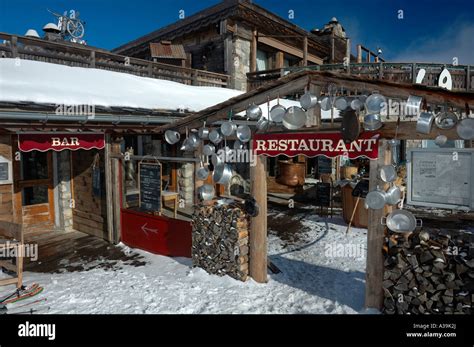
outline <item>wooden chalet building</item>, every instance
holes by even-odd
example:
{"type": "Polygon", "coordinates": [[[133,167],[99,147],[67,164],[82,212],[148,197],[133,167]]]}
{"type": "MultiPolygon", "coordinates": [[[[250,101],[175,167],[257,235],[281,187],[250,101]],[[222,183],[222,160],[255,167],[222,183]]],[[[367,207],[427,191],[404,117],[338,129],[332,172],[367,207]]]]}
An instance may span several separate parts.
{"type": "Polygon", "coordinates": [[[310,32],[271,12],[255,4],[250,0],[224,0],[216,5],[138,38],[113,50],[117,54],[149,60],[159,59],[163,62],[163,56],[157,56],[157,51],[165,46],[175,45],[176,56],[167,55],[168,63],[181,65],[181,50],[179,46],[183,47],[186,55],[185,66],[230,75],[231,79],[230,88],[247,90],[247,73],[258,71],[296,66],[317,65],[337,62],[342,63],[350,43],[341,25],[334,18],[320,30],[315,29],[310,32]]]}

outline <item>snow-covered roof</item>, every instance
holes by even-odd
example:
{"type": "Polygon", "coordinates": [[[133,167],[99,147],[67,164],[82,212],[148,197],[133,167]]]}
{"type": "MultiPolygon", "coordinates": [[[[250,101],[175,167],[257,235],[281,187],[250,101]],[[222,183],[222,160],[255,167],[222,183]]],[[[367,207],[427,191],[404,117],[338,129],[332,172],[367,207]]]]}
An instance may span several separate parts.
{"type": "MultiPolygon", "coordinates": [[[[172,111],[183,110],[197,112],[225,101],[233,97],[243,94],[242,91],[224,88],[191,86],[171,81],[141,77],[129,74],[90,68],[75,67],[20,59],[2,58],[0,62],[0,102],[27,102],[43,104],[68,105],[90,105],[108,107],[121,107],[166,110],[172,111]]],[[[299,106],[299,101],[280,99],[279,101],[284,107],[299,106]]],[[[260,105],[263,115],[268,118],[267,103],[260,105]]],[[[322,111],[322,119],[331,119],[329,111],[322,111]]],[[[270,100],[270,108],[277,104],[277,99],[270,100]]],[[[245,117],[245,111],[236,114],[245,117]]],[[[336,109],[333,116],[338,117],[338,113],[336,109]]]]}
{"type": "Polygon", "coordinates": [[[45,103],[63,105],[91,105],[109,107],[113,106],[118,107],[145,108],[150,109],[199,111],[232,98],[244,92],[236,90],[223,88],[190,86],[175,82],[136,76],[129,74],[90,68],[72,67],[62,65],[19,59],[2,58],[0,62],[0,101],[9,102],[17,102],[22,101],[36,103],[45,103]]]}

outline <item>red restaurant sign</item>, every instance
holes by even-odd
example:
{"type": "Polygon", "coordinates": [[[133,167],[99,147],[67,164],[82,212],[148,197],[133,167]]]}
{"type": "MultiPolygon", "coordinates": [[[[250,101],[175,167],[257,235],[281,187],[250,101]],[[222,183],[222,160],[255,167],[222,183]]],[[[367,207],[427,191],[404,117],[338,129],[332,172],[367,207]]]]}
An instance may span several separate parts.
{"type": "Polygon", "coordinates": [[[104,134],[98,133],[79,133],[75,134],[67,133],[23,133],[18,135],[18,146],[21,151],[26,152],[37,150],[42,152],[50,150],[61,151],[66,149],[73,150],[83,149],[87,150],[94,149],[103,149],[105,146],[105,139],[104,134]]]}
{"type": "Polygon", "coordinates": [[[328,157],[345,156],[351,159],[362,157],[366,157],[370,159],[377,159],[378,155],[378,142],[379,134],[369,133],[363,133],[358,139],[351,143],[346,144],[342,138],[341,134],[339,133],[303,133],[269,134],[256,134],[253,139],[253,147],[257,155],[266,155],[270,156],[285,155],[291,157],[298,155],[304,155],[308,157],[314,157],[319,155],[323,155],[328,157]]]}

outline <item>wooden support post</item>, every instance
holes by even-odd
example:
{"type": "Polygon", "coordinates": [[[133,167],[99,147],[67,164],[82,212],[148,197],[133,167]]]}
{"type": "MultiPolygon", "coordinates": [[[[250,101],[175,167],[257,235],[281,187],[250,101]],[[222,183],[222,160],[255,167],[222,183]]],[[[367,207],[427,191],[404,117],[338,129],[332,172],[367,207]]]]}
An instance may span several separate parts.
{"type": "Polygon", "coordinates": [[[17,58],[18,56],[18,46],[17,42],[18,40],[17,36],[12,36],[11,39],[11,48],[12,58],[17,58]]]}
{"type": "Polygon", "coordinates": [[[308,40],[307,36],[304,36],[303,43],[303,66],[307,66],[308,64],[308,40]]]}
{"type": "Polygon", "coordinates": [[[471,78],[470,73],[471,73],[470,69],[470,65],[467,65],[466,68],[466,92],[469,92],[471,87],[471,78]]]}
{"type": "Polygon", "coordinates": [[[148,77],[153,77],[153,64],[154,64],[153,62],[149,62],[147,68],[148,77]]]}
{"type": "Polygon", "coordinates": [[[334,64],[335,62],[335,36],[334,29],[331,34],[331,63],[334,64]]]}
{"type": "Polygon", "coordinates": [[[89,66],[91,68],[95,68],[96,58],[96,52],[92,50],[90,53],[90,57],[89,66]]]}
{"type": "MultiPolygon", "coordinates": [[[[319,127],[321,124],[321,108],[319,107],[313,107],[307,111],[308,116],[306,126],[309,127],[319,127]]],[[[311,84],[309,90],[309,92],[319,98],[321,93],[321,86],[315,85],[316,84],[311,84]]]]}
{"type": "Polygon", "coordinates": [[[284,53],[280,51],[275,54],[275,69],[280,69],[284,67],[284,53]]]}
{"type": "Polygon", "coordinates": [[[259,207],[259,214],[251,220],[251,225],[249,237],[249,274],[256,282],[263,283],[267,282],[267,193],[266,156],[258,156],[256,160],[256,165],[250,168],[251,194],[255,199],[259,207]]]}
{"type": "Polygon", "coordinates": [[[119,244],[121,237],[121,224],[120,220],[121,218],[122,196],[122,186],[121,177],[123,177],[120,173],[122,166],[119,159],[113,157],[112,162],[112,173],[113,181],[112,179],[113,211],[114,218],[113,225],[113,236],[111,241],[115,244],[119,244]]]}
{"type": "Polygon", "coordinates": [[[254,72],[257,71],[257,31],[255,30],[253,30],[252,35],[251,49],[250,66],[250,72],[254,72]]]}
{"type": "Polygon", "coordinates": [[[359,45],[357,45],[357,63],[362,63],[362,47],[359,43],[359,45]]]}
{"type": "MultiPolygon", "coordinates": [[[[365,307],[381,309],[383,304],[383,287],[382,287],[384,267],[384,262],[382,250],[384,239],[384,233],[385,227],[381,223],[381,219],[386,213],[391,211],[391,207],[377,210],[368,209],[368,223],[367,246],[365,307]]],[[[370,165],[370,169],[369,192],[379,187],[384,188],[385,184],[378,176],[378,171],[380,166],[391,163],[391,155],[390,148],[386,140],[379,140],[379,155],[378,160],[371,160],[370,165]]]]}
{"type": "Polygon", "coordinates": [[[412,83],[415,84],[416,82],[416,76],[417,78],[416,70],[417,68],[416,63],[412,63],[412,83]]]}
{"type": "Polygon", "coordinates": [[[344,64],[347,68],[346,72],[348,73],[346,74],[350,74],[351,53],[351,43],[349,38],[347,38],[346,41],[346,54],[344,64]]]}
{"type": "Polygon", "coordinates": [[[107,235],[107,239],[109,242],[113,242],[114,214],[113,211],[113,200],[112,167],[112,162],[110,157],[112,148],[111,147],[111,135],[106,133],[105,138],[106,142],[105,147],[105,177],[106,199],[106,213],[107,235]]]}

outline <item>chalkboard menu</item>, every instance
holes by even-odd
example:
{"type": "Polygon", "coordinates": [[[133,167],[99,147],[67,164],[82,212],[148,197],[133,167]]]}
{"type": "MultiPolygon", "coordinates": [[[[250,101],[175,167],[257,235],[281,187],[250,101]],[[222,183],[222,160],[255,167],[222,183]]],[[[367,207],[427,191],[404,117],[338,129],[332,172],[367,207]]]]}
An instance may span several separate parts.
{"type": "Polygon", "coordinates": [[[317,205],[319,206],[330,207],[331,201],[331,184],[329,183],[317,183],[316,187],[317,193],[317,205]]]}
{"type": "Polygon", "coordinates": [[[161,212],[161,163],[139,163],[139,203],[140,209],[147,211],[156,212],[161,212]]]}
{"type": "Polygon", "coordinates": [[[317,159],[317,172],[318,176],[322,174],[331,174],[332,172],[332,159],[324,156],[318,156],[317,159]]]}
{"type": "Polygon", "coordinates": [[[0,181],[8,181],[9,179],[9,163],[7,162],[1,162],[0,165],[0,181]]]}
{"type": "Polygon", "coordinates": [[[99,197],[101,196],[101,175],[100,168],[97,166],[93,168],[92,173],[92,178],[93,194],[94,196],[99,197]]]}

